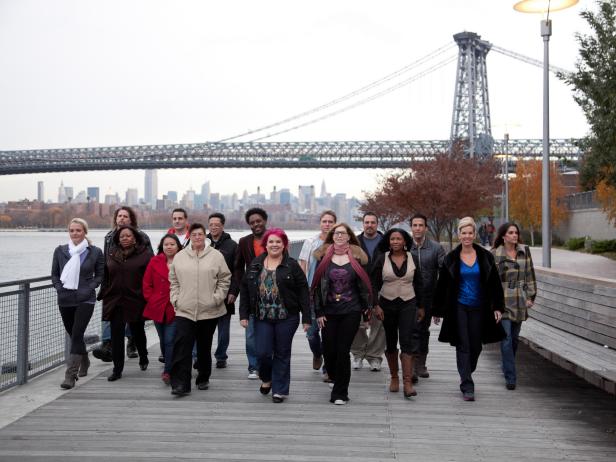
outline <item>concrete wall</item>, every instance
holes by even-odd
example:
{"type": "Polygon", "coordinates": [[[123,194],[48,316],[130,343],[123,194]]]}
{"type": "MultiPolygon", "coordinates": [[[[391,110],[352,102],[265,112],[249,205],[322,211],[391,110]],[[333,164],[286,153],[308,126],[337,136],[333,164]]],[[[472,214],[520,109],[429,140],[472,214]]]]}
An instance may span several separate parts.
{"type": "Polygon", "coordinates": [[[600,208],[589,208],[588,209],[570,210],[568,219],[554,229],[554,234],[564,241],[570,238],[588,236],[595,240],[616,239],[616,227],[608,222],[606,215],[600,208]]]}

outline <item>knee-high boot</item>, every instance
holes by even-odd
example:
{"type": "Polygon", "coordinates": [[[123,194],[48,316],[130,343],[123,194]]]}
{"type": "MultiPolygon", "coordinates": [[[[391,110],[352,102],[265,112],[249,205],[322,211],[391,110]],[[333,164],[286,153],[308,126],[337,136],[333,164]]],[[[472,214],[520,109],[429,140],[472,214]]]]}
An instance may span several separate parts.
{"type": "Polygon", "coordinates": [[[400,358],[402,367],[403,383],[403,388],[404,396],[407,398],[418,395],[414,389],[412,381],[413,369],[413,356],[405,353],[401,353],[400,358]]]}
{"type": "Polygon", "coordinates": [[[61,388],[66,389],[70,389],[74,387],[75,383],[78,379],[78,372],[82,357],[81,355],[74,354],[70,354],[70,355],[67,361],[67,368],[65,374],[65,378],[61,385],[61,388]]]}
{"type": "Polygon", "coordinates": [[[385,354],[388,364],[390,370],[391,378],[389,390],[391,392],[399,392],[399,378],[398,374],[399,370],[398,361],[398,351],[396,350],[393,352],[386,352],[385,354]]]}
{"type": "Polygon", "coordinates": [[[81,355],[81,357],[78,375],[79,377],[83,377],[87,376],[88,370],[90,366],[90,362],[89,357],[87,352],[83,355],[81,355]]]}

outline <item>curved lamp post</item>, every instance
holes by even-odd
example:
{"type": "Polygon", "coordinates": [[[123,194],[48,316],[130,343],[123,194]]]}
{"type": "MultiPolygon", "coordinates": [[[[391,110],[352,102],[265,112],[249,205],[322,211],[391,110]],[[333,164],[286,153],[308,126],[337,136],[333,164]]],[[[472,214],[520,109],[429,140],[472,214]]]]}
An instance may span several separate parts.
{"type": "Polygon", "coordinates": [[[556,11],[568,8],[578,3],[578,0],[523,0],[514,4],[514,10],[525,13],[546,13],[546,19],[541,21],[541,34],[544,44],[543,83],[543,151],[542,174],[542,265],[545,267],[551,267],[551,221],[550,198],[550,174],[549,151],[549,41],[552,31],[552,23],[549,17],[550,12],[556,11]]]}

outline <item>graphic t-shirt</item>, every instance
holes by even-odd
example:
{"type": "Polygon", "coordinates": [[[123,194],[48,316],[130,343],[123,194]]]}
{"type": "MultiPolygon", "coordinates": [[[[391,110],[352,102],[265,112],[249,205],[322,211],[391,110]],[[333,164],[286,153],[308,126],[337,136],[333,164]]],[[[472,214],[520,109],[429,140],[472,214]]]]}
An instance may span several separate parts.
{"type": "Polygon", "coordinates": [[[340,266],[332,262],[327,270],[328,288],[326,303],[324,310],[326,314],[344,314],[361,311],[361,307],[359,301],[359,295],[357,285],[357,276],[350,263],[340,266]]]}

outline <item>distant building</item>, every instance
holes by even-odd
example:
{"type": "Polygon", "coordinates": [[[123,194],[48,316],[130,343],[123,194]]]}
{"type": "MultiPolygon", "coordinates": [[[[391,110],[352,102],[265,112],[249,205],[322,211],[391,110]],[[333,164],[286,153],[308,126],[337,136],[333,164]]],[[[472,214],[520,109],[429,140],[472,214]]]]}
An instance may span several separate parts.
{"type": "Polygon", "coordinates": [[[167,196],[167,198],[171,203],[176,204],[178,203],[178,195],[177,191],[168,191],[167,196]]]}
{"type": "Polygon", "coordinates": [[[64,184],[63,186],[63,181],[62,180],[58,190],[58,203],[65,203],[67,200],[64,184]]]}
{"type": "Polygon", "coordinates": [[[129,206],[134,206],[139,204],[138,189],[136,188],[128,188],[126,192],[125,203],[129,206]]]}
{"type": "Polygon", "coordinates": [[[73,187],[69,187],[67,186],[65,187],[64,188],[65,192],[66,202],[71,202],[74,198],[74,194],[73,187]]]}
{"type": "Polygon", "coordinates": [[[210,183],[211,182],[207,181],[201,185],[201,194],[204,205],[205,204],[209,205],[210,201],[210,193],[211,195],[210,183]]]}
{"type": "Polygon", "coordinates": [[[320,197],[323,198],[327,196],[326,185],[324,180],[322,181],[320,197]]]}
{"type": "Polygon", "coordinates": [[[144,200],[146,204],[153,208],[157,207],[156,206],[156,201],[158,194],[158,187],[157,170],[145,170],[145,179],[144,200]]]}
{"type": "Polygon", "coordinates": [[[43,202],[45,201],[44,194],[44,182],[42,181],[38,181],[37,186],[37,199],[39,202],[43,202]]]}
{"type": "Polygon", "coordinates": [[[87,199],[86,192],[85,190],[81,190],[73,199],[72,202],[75,203],[87,203],[87,199]]]}
{"type": "Polygon", "coordinates": [[[120,203],[118,195],[117,194],[106,194],[104,203],[107,205],[113,205],[118,204],[120,203]]]}
{"type": "Polygon", "coordinates": [[[315,190],[314,185],[306,186],[301,186],[301,184],[298,188],[298,204],[299,212],[302,213],[306,212],[311,213],[315,212],[316,208],[315,195],[315,190]]]}
{"type": "Polygon", "coordinates": [[[98,187],[88,187],[87,190],[87,195],[88,201],[93,202],[100,202],[100,188],[98,187]]]}
{"type": "Polygon", "coordinates": [[[279,194],[280,200],[280,205],[291,205],[291,193],[289,189],[285,188],[284,188],[282,189],[281,189],[279,194]]]}

